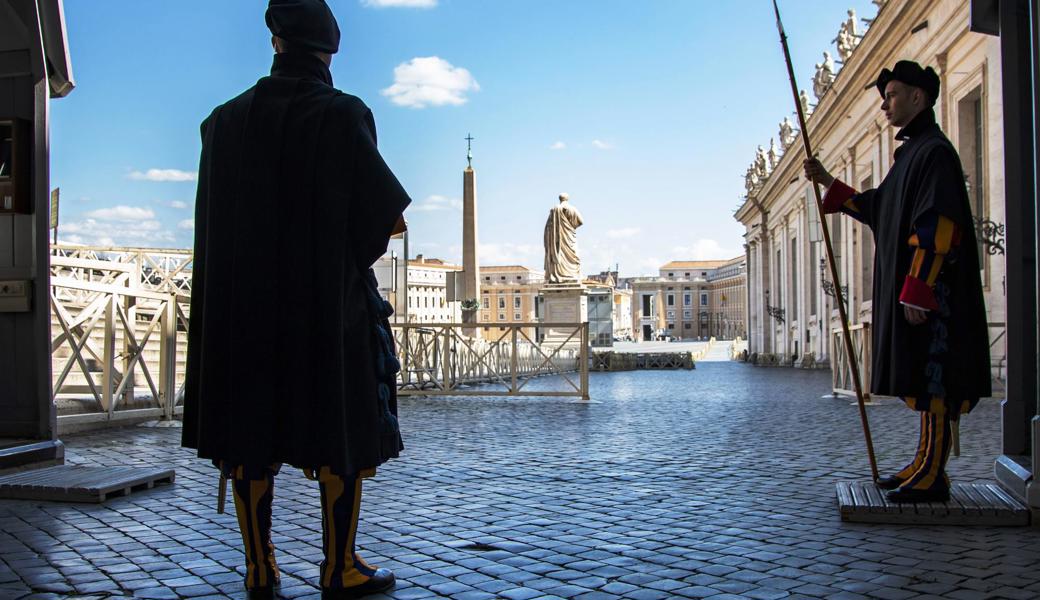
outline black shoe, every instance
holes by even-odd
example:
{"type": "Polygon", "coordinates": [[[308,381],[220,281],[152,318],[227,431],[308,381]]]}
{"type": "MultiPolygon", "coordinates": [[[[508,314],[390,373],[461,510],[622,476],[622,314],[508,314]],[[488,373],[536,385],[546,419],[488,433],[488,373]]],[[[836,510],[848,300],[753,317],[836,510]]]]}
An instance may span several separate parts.
{"type": "Polygon", "coordinates": [[[888,477],[883,477],[876,481],[877,487],[886,490],[893,490],[899,487],[906,480],[893,476],[886,476],[888,477]]]}
{"type": "Polygon", "coordinates": [[[247,596],[248,600],[273,600],[275,597],[273,586],[267,586],[263,587],[253,588],[247,590],[247,596]]]}
{"type": "Polygon", "coordinates": [[[886,497],[890,502],[897,503],[916,503],[939,502],[947,502],[950,498],[950,493],[948,488],[940,487],[935,489],[925,490],[921,490],[910,488],[898,488],[887,492],[886,497]]]}
{"type": "Polygon", "coordinates": [[[369,595],[385,591],[393,587],[396,581],[393,572],[385,568],[379,568],[365,583],[347,588],[331,588],[322,590],[322,600],[342,600],[358,598],[369,595]]]}

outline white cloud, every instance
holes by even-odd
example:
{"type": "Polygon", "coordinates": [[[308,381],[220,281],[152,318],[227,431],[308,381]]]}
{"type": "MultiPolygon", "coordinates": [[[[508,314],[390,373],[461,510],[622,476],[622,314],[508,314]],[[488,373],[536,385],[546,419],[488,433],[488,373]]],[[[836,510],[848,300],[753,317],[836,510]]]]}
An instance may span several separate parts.
{"type": "Polygon", "coordinates": [[[455,198],[450,198],[439,195],[431,195],[422,201],[409,207],[408,211],[417,211],[421,212],[449,210],[461,210],[463,205],[462,200],[455,198]]]}
{"type": "Polygon", "coordinates": [[[169,202],[169,206],[173,208],[179,209],[183,209],[188,208],[188,204],[186,202],[178,200],[174,200],[169,202]]]}
{"type": "Polygon", "coordinates": [[[544,249],[541,245],[527,244],[507,243],[480,243],[479,248],[479,257],[481,265],[522,265],[541,271],[544,260],[544,249]]]}
{"type": "Polygon", "coordinates": [[[394,83],[380,92],[395,104],[411,108],[423,108],[427,106],[460,105],[467,102],[466,92],[480,90],[479,85],[466,68],[455,67],[445,60],[435,56],[429,57],[417,57],[394,68],[394,83]]]}
{"type": "Polygon", "coordinates": [[[605,150],[613,149],[614,145],[608,142],[603,141],[598,139],[594,139],[591,143],[593,147],[598,149],[605,150]]]}
{"type": "Polygon", "coordinates": [[[699,239],[691,246],[677,246],[672,249],[673,254],[681,257],[686,260],[721,260],[733,258],[739,254],[739,251],[723,248],[717,241],[710,239],[699,239]]]}
{"type": "Polygon", "coordinates": [[[114,207],[98,209],[87,213],[87,216],[93,219],[108,221],[137,221],[154,219],[155,215],[153,211],[147,208],[120,205],[114,207]]]}
{"type": "Polygon", "coordinates": [[[607,231],[607,237],[615,239],[620,239],[634,237],[641,232],[641,228],[637,227],[625,227],[627,228],[612,229],[607,231]]]}
{"type": "Polygon", "coordinates": [[[376,8],[398,7],[413,8],[432,8],[437,6],[438,0],[360,0],[363,5],[376,8]]]}
{"type": "Polygon", "coordinates": [[[194,230],[195,226],[195,219],[187,219],[181,220],[178,224],[178,228],[188,230],[194,230]]]}
{"type": "Polygon", "coordinates": [[[61,228],[62,238],[70,242],[106,246],[152,246],[171,245],[175,240],[175,235],[162,227],[161,223],[155,220],[131,220],[114,222],[92,218],[64,223],[61,228]]]}
{"type": "MultiPolygon", "coordinates": [[[[162,225],[150,208],[120,205],[88,211],[83,219],[62,224],[60,231],[62,239],[69,242],[105,246],[170,246],[176,241],[176,234],[162,225]]],[[[179,222],[178,227],[183,228],[190,222],[193,228],[193,218],[179,222]]]]}
{"type": "Polygon", "coordinates": [[[562,141],[557,141],[555,142],[549,146],[550,149],[555,150],[561,150],[566,148],[566,144],[562,141]]]}
{"type": "Polygon", "coordinates": [[[133,171],[128,174],[127,178],[134,180],[162,182],[178,182],[195,181],[197,178],[197,172],[193,172],[174,169],[162,169],[152,168],[144,172],[138,171],[133,171]]]}

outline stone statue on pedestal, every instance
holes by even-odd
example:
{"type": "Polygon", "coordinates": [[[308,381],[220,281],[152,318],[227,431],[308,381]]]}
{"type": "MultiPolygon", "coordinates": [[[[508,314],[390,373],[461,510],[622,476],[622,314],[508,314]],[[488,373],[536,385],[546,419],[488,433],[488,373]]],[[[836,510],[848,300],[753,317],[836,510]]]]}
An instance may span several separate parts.
{"type": "Polygon", "coordinates": [[[544,261],[545,279],[548,284],[581,284],[580,263],[576,239],[576,229],[583,224],[579,211],[568,202],[569,196],[564,193],[559,195],[559,204],[551,209],[545,225],[544,234],[545,257],[544,261]]]}

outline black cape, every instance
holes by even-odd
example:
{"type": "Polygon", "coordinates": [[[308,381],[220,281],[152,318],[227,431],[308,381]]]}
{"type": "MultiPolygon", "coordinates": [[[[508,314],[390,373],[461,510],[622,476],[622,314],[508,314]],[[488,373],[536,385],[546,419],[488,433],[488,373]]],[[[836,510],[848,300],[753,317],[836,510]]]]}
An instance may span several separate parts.
{"type": "Polygon", "coordinates": [[[385,251],[391,231],[410,199],[377,151],[373,115],[361,100],[332,88],[330,72],[320,59],[306,54],[278,54],[271,73],[241,95],[216,108],[202,124],[202,147],[196,205],[193,278],[184,403],[183,445],[198,449],[198,456],[256,467],[283,462],[302,468],[330,467],[344,473],[375,467],[398,454],[402,447],[396,420],[396,389],[378,391],[385,335],[375,325],[386,325],[384,307],[370,300],[374,279],[369,268],[385,251]]]}
{"type": "Polygon", "coordinates": [[[956,411],[967,400],[973,408],[979,398],[991,395],[987,324],[974,226],[962,168],[955,149],[936,124],[933,110],[927,109],[896,135],[905,142],[895,152],[895,163],[878,188],[861,192],[855,198],[860,217],[873,231],[875,247],[872,311],[872,352],[871,393],[912,398],[925,401],[918,407],[922,410],[932,396],[944,397],[948,406],[956,411]],[[906,321],[899,297],[915,251],[908,243],[913,223],[930,210],[953,221],[962,233],[961,241],[945,259],[934,289],[940,309],[929,313],[928,322],[914,327],[906,321]]]}

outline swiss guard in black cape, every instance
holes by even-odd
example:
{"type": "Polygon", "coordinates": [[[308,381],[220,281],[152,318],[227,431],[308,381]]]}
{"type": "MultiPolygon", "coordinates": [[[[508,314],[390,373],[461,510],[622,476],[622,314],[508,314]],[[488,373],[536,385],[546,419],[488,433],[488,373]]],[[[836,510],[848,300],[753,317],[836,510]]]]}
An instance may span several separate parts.
{"type": "Polygon", "coordinates": [[[911,61],[899,61],[892,70],[884,69],[875,83],[883,99],[881,107],[890,123],[900,129],[895,138],[903,142],[895,151],[894,164],[878,188],[858,192],[830,175],[816,159],[805,161],[806,176],[829,187],[824,199],[825,213],[842,212],[871,227],[875,241],[871,393],[901,397],[909,407],[921,413],[921,429],[916,455],[902,470],[877,482],[894,502],[948,501],[950,484],[944,469],[951,450],[953,424],[991,392],[987,325],[976,240],[962,166],[954,148],[936,123],[933,106],[938,96],[940,81],[935,71],[911,61]]]}
{"type": "Polygon", "coordinates": [[[245,549],[247,590],[252,598],[271,597],[279,579],[271,537],[274,476],[284,462],[301,469],[320,486],[324,557],[319,574],[323,598],[352,598],[387,589],[395,583],[392,572],[367,565],[354,550],[363,479],[403,449],[397,419],[395,374],[399,368],[387,320],[391,307],[379,296],[371,266],[385,252],[390,236],[404,229],[402,213],[411,200],[377,151],[373,115],[361,100],[333,88],[329,66],[341,35],[331,9],[321,0],[271,0],[265,16],[276,52],[270,76],[213,111],[201,125],[202,147],[196,205],[194,262],[185,397],[183,443],[216,464],[230,481],[245,549]]]}

